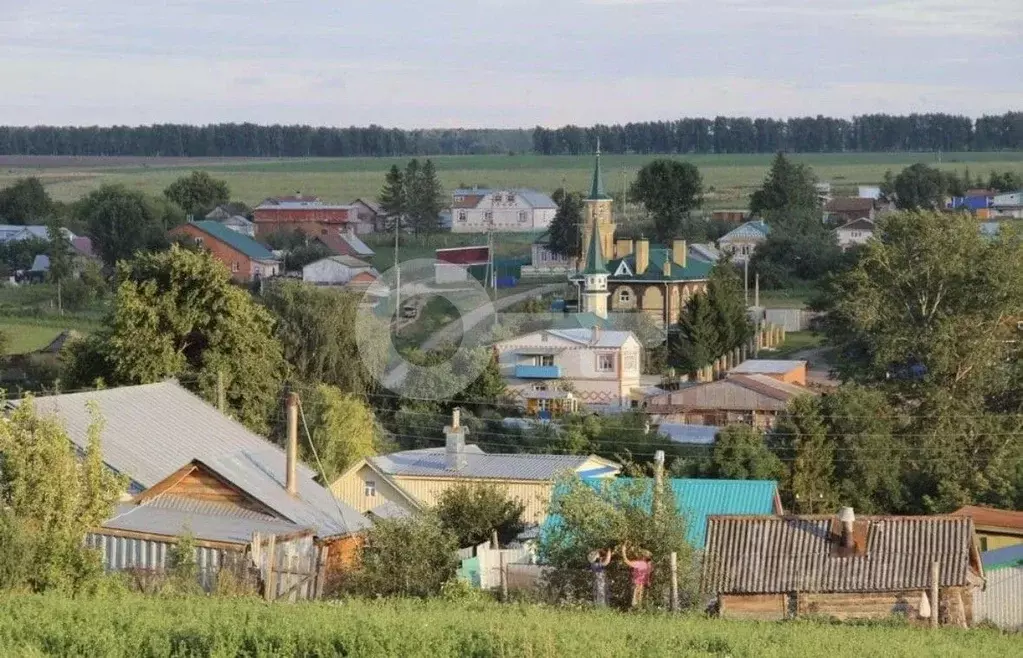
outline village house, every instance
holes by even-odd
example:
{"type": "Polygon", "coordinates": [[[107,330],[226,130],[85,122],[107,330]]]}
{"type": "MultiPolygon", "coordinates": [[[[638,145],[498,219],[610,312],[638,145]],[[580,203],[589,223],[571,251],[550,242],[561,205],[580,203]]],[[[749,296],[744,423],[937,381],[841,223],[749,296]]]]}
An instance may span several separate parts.
{"type": "Polygon", "coordinates": [[[300,231],[310,237],[316,237],[341,228],[349,228],[357,232],[360,227],[356,208],[348,205],[333,205],[324,203],[320,198],[313,196],[304,196],[297,192],[295,196],[274,197],[266,199],[253,210],[253,220],[256,226],[256,236],[263,237],[274,233],[300,231]]]}
{"type": "Polygon", "coordinates": [[[114,515],[88,535],[87,543],[101,552],[106,570],[160,571],[166,567],[169,551],[184,533],[193,535],[197,548],[196,555],[204,586],[212,585],[221,566],[245,566],[255,557],[263,562],[255,565],[266,575],[272,563],[276,572],[290,560],[291,568],[277,578],[278,589],[272,595],[315,597],[326,576],[351,561],[370,522],[315,481],[317,473],[297,460],[297,399],[287,401],[288,445],[287,451],[253,433],[174,382],[143,385],[43,397],[32,401],[37,415],[56,418],[65,426],[74,446],[82,452],[88,446],[90,425],[102,418],[100,445],[104,465],[127,478],[127,488],[114,515]]]}
{"type": "Polygon", "coordinates": [[[823,206],[825,215],[834,225],[839,225],[863,218],[874,221],[876,213],[876,201],[870,198],[854,197],[837,197],[832,199],[823,206]]]}
{"type": "Polygon", "coordinates": [[[361,198],[357,198],[348,204],[355,209],[358,224],[355,230],[357,234],[386,231],[387,214],[377,202],[371,199],[361,198]]]}
{"type": "Polygon", "coordinates": [[[739,264],[747,262],[752,256],[758,246],[767,240],[769,229],[768,225],[760,219],[747,222],[719,238],[718,247],[722,253],[731,255],[733,262],[739,264]]]}
{"type": "Polygon", "coordinates": [[[332,251],[335,255],[352,257],[363,259],[374,257],[375,252],[348,227],[337,229],[328,229],[325,233],[315,236],[315,239],[332,251]]]}
{"type": "Polygon", "coordinates": [[[975,505],[967,505],[955,511],[953,515],[971,517],[974,522],[978,539],[980,551],[988,551],[1023,544],[1023,511],[1015,511],[975,505]]]}
{"type": "MultiPolygon", "coordinates": [[[[802,395],[816,395],[815,392],[800,385],[779,380],[775,375],[761,374],[731,374],[715,381],[683,383],[678,390],[661,393],[647,397],[643,403],[643,409],[661,423],[678,423],[722,427],[731,423],[744,423],[760,429],[768,429],[774,426],[777,416],[785,411],[791,400],[802,395]]],[[[802,375],[805,382],[805,365],[802,375]]]]}
{"type": "Polygon", "coordinates": [[[722,618],[772,620],[812,615],[849,619],[880,619],[901,615],[915,621],[938,614],[941,624],[965,626],[974,622],[974,595],[984,581],[984,572],[975,543],[973,520],[967,517],[945,516],[856,516],[852,508],[844,508],[835,516],[713,516],[708,519],[706,548],[703,561],[701,589],[706,595],[716,597],[717,612],[722,618]],[[931,600],[932,564],[938,563],[938,600],[931,600]]]}
{"type": "Polygon", "coordinates": [[[202,220],[195,222],[190,222],[175,228],[168,233],[172,236],[189,239],[199,246],[207,250],[219,261],[225,264],[229,269],[234,280],[245,282],[276,276],[281,272],[282,263],[272,252],[254,239],[231,229],[217,221],[209,220],[202,220]]]}
{"type": "Polygon", "coordinates": [[[459,411],[453,413],[452,424],[445,428],[446,447],[404,451],[360,459],[329,486],[338,498],[359,511],[376,516],[395,514],[394,505],[409,513],[435,505],[443,492],[454,486],[478,484],[492,486],[524,504],[523,520],[528,524],[541,524],[545,519],[555,481],[561,475],[575,473],[582,477],[613,477],[620,471],[620,465],[596,456],[551,455],[518,453],[514,454],[487,454],[477,446],[465,443],[466,428],[460,424],[459,411]]]}
{"type": "Polygon", "coordinates": [[[982,590],[976,592],[974,604],[976,622],[987,622],[1009,631],[1023,631],[1023,552],[1023,544],[1016,544],[1002,548],[981,552],[980,556],[984,571],[985,584],[982,590]]]}
{"type": "Polygon", "coordinates": [[[875,227],[874,221],[866,218],[861,218],[849,222],[839,227],[835,230],[838,245],[844,252],[851,248],[866,243],[873,235],[875,227]]]}
{"type": "Polygon", "coordinates": [[[993,199],[991,205],[994,216],[1009,217],[1019,219],[1023,218],[1023,190],[996,195],[993,199]]]}
{"type": "Polygon", "coordinates": [[[629,407],[630,392],[640,385],[642,347],[633,332],[580,328],[560,330],[542,330],[495,343],[494,348],[507,392],[521,403],[528,413],[545,417],[575,411],[581,406],[594,409],[619,409],[629,407]]]}
{"type": "Polygon", "coordinates": [[[368,263],[352,256],[331,256],[313,262],[303,267],[302,278],[304,282],[319,285],[331,285],[340,286],[352,283],[359,283],[369,285],[376,283],[380,280],[380,274],[368,263]]]}
{"type": "Polygon", "coordinates": [[[527,232],[547,230],[556,213],[557,206],[549,196],[541,192],[527,189],[492,189],[473,188],[469,189],[457,189],[453,192],[451,209],[452,219],[451,231],[455,233],[481,233],[490,231],[511,232],[527,232]]]}
{"type": "Polygon", "coordinates": [[[578,260],[570,256],[555,254],[550,247],[550,234],[546,230],[531,244],[531,264],[521,267],[521,276],[526,277],[536,277],[564,275],[574,273],[578,260]]]}

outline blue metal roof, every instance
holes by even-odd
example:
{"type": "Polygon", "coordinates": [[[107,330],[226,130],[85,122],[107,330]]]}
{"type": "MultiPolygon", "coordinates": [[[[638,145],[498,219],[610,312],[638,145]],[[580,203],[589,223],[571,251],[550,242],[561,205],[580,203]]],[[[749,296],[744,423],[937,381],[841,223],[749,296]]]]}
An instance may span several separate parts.
{"type": "Polygon", "coordinates": [[[987,551],[980,554],[981,560],[984,570],[993,570],[1010,567],[1023,565],[1023,543],[998,549],[987,551]]]}
{"type": "Polygon", "coordinates": [[[209,220],[202,220],[191,223],[195,226],[217,240],[226,244],[254,260],[269,261],[277,260],[275,256],[263,245],[251,238],[231,229],[217,221],[209,220]]]}
{"type": "Polygon", "coordinates": [[[723,241],[727,242],[734,239],[751,238],[762,238],[767,236],[770,231],[769,226],[762,220],[754,220],[745,223],[734,229],[720,238],[719,242],[723,241]]]}

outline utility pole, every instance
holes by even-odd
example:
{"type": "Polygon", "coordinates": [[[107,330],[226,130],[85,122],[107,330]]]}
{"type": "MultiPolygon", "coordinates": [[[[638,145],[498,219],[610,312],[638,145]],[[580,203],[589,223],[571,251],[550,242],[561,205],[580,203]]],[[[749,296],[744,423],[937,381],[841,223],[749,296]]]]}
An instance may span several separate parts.
{"type": "Polygon", "coordinates": [[[395,221],[394,267],[395,271],[395,312],[394,319],[396,331],[399,327],[402,310],[401,307],[401,294],[400,290],[401,284],[399,258],[399,234],[401,222],[408,204],[407,191],[407,179],[403,177],[402,182],[402,196],[401,211],[395,221]]]}
{"type": "Polygon", "coordinates": [[[749,283],[748,279],[749,269],[749,259],[748,254],[744,260],[744,287],[745,303],[748,308],[749,305],[749,283]]]}

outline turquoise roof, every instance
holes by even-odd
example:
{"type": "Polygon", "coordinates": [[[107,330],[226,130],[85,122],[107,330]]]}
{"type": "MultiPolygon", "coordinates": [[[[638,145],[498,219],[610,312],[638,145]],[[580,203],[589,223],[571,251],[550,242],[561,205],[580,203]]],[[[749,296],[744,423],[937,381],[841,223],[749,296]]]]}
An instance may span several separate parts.
{"type": "Polygon", "coordinates": [[[604,200],[612,198],[606,194],[602,178],[600,159],[600,149],[598,140],[598,145],[596,154],[595,165],[592,178],[590,191],[588,199],[593,200],[604,200]]]}
{"type": "Polygon", "coordinates": [[[596,216],[594,215],[592,230],[587,252],[586,265],[583,274],[608,274],[600,242],[600,236],[596,216]]]}
{"type": "Polygon", "coordinates": [[[687,262],[685,268],[672,260],[670,275],[666,277],[663,272],[664,262],[671,259],[671,249],[652,246],[649,250],[649,261],[646,271],[642,274],[636,274],[635,253],[609,262],[606,267],[610,273],[609,279],[611,283],[633,281],[672,281],[705,280],[709,278],[713,263],[697,258],[687,257],[687,262]],[[632,274],[616,274],[623,260],[632,274]]]}
{"type": "Polygon", "coordinates": [[[721,237],[719,241],[727,241],[735,239],[750,238],[761,238],[769,235],[770,230],[768,225],[762,220],[757,219],[743,224],[721,237]]]}
{"type": "Polygon", "coordinates": [[[210,220],[192,221],[193,225],[217,240],[224,243],[254,260],[269,261],[278,260],[266,247],[248,236],[233,230],[216,221],[210,220]]]}
{"type": "MultiPolygon", "coordinates": [[[[778,487],[776,481],[770,480],[677,479],[670,479],[670,484],[676,500],[677,507],[684,517],[686,524],[686,539],[693,548],[703,549],[706,541],[707,516],[716,515],[774,515],[778,487]]],[[[615,479],[588,478],[583,481],[595,489],[604,486],[626,486],[635,479],[619,477],[615,479]]],[[[561,522],[557,517],[551,516],[545,522],[541,534],[550,526],[561,522]]],[[[652,485],[652,479],[643,479],[648,485],[652,485]]]]}
{"type": "Polygon", "coordinates": [[[1023,543],[989,551],[980,554],[982,564],[985,571],[990,571],[1005,568],[1023,566],[1023,543]]]}

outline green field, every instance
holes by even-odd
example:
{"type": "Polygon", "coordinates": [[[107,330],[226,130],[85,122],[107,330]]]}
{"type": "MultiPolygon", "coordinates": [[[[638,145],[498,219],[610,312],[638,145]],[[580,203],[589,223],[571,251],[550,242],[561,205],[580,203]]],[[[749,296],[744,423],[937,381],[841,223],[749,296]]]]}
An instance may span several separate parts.
{"type": "Polygon", "coordinates": [[[46,346],[63,330],[70,329],[86,334],[97,329],[106,306],[97,302],[93,307],[76,312],[67,312],[63,315],[58,314],[55,288],[51,283],[19,286],[0,286],[0,330],[7,339],[6,354],[20,354],[34,351],[46,346]]]}
{"type": "MultiPolygon", "coordinates": [[[[130,165],[121,160],[106,166],[101,158],[54,158],[50,165],[29,167],[10,164],[0,174],[0,187],[28,174],[43,177],[51,194],[58,200],[73,201],[106,182],[122,183],[151,194],[162,192],[174,179],[193,168],[206,169],[229,184],[234,198],[253,205],[266,197],[299,191],[344,203],[358,197],[377,197],[387,169],[396,164],[402,165],[408,158],[233,159],[134,159],[130,165]]],[[[467,185],[535,188],[549,192],[564,184],[570,189],[585,190],[592,167],[592,156],[489,155],[485,156],[439,156],[433,158],[446,189],[467,185]]],[[[992,153],[942,153],[920,153],[797,154],[792,157],[813,167],[822,181],[831,181],[837,194],[854,190],[857,184],[877,184],[887,168],[896,171],[914,162],[925,162],[949,170],[969,168],[972,175],[986,175],[991,169],[1023,171],[1023,152],[996,152],[992,153]]],[[[768,154],[672,156],[691,161],[701,168],[707,190],[707,208],[744,207],[750,192],[761,182],[772,157],[768,154]]],[[[658,156],[648,155],[607,155],[603,157],[606,188],[617,195],[643,164],[658,156]]]]}
{"type": "Polygon", "coordinates": [[[640,656],[646,657],[723,656],[755,658],[825,656],[1018,656],[1020,636],[989,630],[922,629],[890,624],[848,625],[806,621],[773,623],[731,622],[693,616],[673,617],[663,614],[630,614],[522,605],[406,600],[348,600],[328,603],[268,604],[253,599],[122,597],[105,599],[12,595],[0,599],[0,656],[200,657],[205,656],[291,657],[296,656],[420,657],[515,657],[584,656],[588,658],[640,656]]]}

